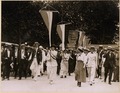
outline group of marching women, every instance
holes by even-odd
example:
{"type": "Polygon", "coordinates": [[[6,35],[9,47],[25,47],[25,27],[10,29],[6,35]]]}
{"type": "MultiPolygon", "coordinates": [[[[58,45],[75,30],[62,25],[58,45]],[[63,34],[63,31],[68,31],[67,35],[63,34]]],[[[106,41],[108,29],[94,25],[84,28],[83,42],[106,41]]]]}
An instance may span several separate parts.
{"type": "Polygon", "coordinates": [[[75,76],[75,80],[77,81],[77,86],[80,87],[82,82],[86,82],[86,78],[88,78],[91,87],[95,82],[95,77],[100,78],[104,78],[104,82],[106,82],[107,78],[108,74],[109,75],[108,82],[111,86],[111,82],[114,81],[114,82],[118,81],[119,83],[119,51],[114,49],[110,46],[106,48],[103,48],[103,46],[99,46],[99,48],[97,49],[93,46],[92,45],[89,49],[85,48],[79,47],[75,50],[71,50],[67,49],[66,50],[56,49],[54,45],[49,48],[44,49],[42,46],[35,42],[35,44],[31,47],[27,45],[23,44],[21,45],[20,52],[18,52],[18,47],[16,47],[13,45],[9,46],[11,45],[4,44],[2,47],[1,56],[2,61],[1,68],[1,72],[2,80],[8,79],[9,81],[11,74],[11,72],[14,77],[16,80],[17,76],[20,81],[22,78],[23,77],[28,78],[26,77],[31,77],[34,79],[33,80],[37,81],[40,76],[44,75],[45,72],[47,72],[47,74],[49,81],[50,84],[53,84],[55,80],[56,75],[59,75],[61,79],[62,78],[67,78],[67,76],[74,72],[75,76]]]}

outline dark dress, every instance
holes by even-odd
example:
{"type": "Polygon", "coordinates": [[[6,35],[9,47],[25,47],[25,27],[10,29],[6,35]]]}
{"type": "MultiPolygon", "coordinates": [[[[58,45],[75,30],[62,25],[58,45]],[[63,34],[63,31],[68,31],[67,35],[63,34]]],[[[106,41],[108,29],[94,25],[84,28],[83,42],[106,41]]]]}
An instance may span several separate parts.
{"type": "Polygon", "coordinates": [[[72,53],[70,58],[69,59],[69,67],[68,65],[69,69],[68,72],[71,73],[73,73],[75,70],[76,61],[76,57],[74,53],[72,53]],[[71,57],[72,57],[72,58],[71,59],[71,57]]]}

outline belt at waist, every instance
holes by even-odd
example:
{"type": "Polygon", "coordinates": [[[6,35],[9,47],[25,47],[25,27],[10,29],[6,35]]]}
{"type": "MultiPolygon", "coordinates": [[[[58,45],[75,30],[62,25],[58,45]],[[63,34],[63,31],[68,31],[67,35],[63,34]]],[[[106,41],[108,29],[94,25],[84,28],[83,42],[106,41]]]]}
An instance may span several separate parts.
{"type": "Polygon", "coordinates": [[[77,62],[84,62],[79,60],[78,60],[77,62]]]}

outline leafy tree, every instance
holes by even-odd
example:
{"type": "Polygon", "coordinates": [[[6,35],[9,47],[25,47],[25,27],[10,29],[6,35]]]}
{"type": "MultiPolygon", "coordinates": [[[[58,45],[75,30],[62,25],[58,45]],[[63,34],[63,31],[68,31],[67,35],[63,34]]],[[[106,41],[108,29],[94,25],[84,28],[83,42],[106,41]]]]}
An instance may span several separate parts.
{"type": "MultiPolygon", "coordinates": [[[[119,10],[117,6],[118,2],[119,1],[59,1],[55,2],[55,1],[51,3],[48,3],[57,10],[59,11],[59,16],[56,18],[60,18],[61,21],[71,22],[72,24],[67,27],[67,31],[69,31],[71,29],[75,30],[77,29],[83,31],[85,31],[86,35],[90,38],[91,42],[91,43],[95,43],[97,44],[102,43],[100,44],[106,43],[104,44],[110,43],[114,43],[113,40],[116,35],[118,35],[118,29],[116,29],[116,25],[118,24],[119,14],[119,10]]],[[[10,42],[19,43],[19,42],[23,43],[27,41],[29,44],[33,44],[36,40],[37,41],[42,45],[47,46],[48,44],[48,33],[47,29],[39,12],[40,9],[44,6],[45,6],[44,2],[40,2],[24,1],[2,1],[2,41],[6,41],[10,42]]],[[[60,44],[61,41],[60,40],[56,32],[55,35],[55,44],[60,44]]]]}

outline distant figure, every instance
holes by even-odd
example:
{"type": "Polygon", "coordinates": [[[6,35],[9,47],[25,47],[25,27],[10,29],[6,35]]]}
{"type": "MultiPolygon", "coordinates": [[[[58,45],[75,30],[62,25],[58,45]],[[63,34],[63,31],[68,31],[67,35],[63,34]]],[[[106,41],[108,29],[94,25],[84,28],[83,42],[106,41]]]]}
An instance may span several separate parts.
{"type": "Polygon", "coordinates": [[[57,57],[57,65],[58,63],[57,70],[57,75],[61,74],[60,73],[61,65],[62,55],[61,57],[61,52],[62,51],[58,50],[57,57]]]}
{"type": "Polygon", "coordinates": [[[99,45],[99,48],[97,52],[98,52],[98,65],[97,74],[97,78],[98,78],[102,79],[101,72],[102,74],[101,70],[102,72],[102,61],[103,49],[103,45],[99,45]]]}
{"type": "Polygon", "coordinates": [[[39,66],[38,73],[39,71],[38,75],[43,75],[43,64],[46,58],[45,53],[42,46],[39,46],[37,53],[37,61],[39,65],[39,66]]]}
{"type": "Polygon", "coordinates": [[[18,70],[19,80],[21,80],[24,74],[25,79],[27,76],[26,70],[25,67],[26,69],[25,62],[25,45],[23,45],[25,44],[21,45],[21,51],[20,58],[20,62],[18,64],[18,70]]]}
{"type": "Polygon", "coordinates": [[[2,55],[2,68],[3,72],[2,79],[3,81],[5,78],[9,80],[11,67],[10,65],[11,63],[11,52],[8,45],[5,45],[4,48],[2,55]]]}
{"type": "Polygon", "coordinates": [[[119,51],[117,49],[115,52],[116,61],[116,65],[114,69],[114,71],[113,82],[117,82],[115,81],[119,82],[119,51]]]}
{"type": "Polygon", "coordinates": [[[105,76],[104,81],[105,83],[108,75],[109,75],[109,81],[108,82],[111,86],[111,81],[113,70],[114,69],[116,60],[115,59],[115,53],[114,55],[112,47],[108,47],[108,51],[104,56],[105,60],[106,59],[104,63],[105,71],[105,75],[104,73],[105,76]]]}
{"type": "Polygon", "coordinates": [[[16,78],[18,74],[18,48],[14,46],[13,47],[12,49],[13,53],[13,67],[14,77],[16,80],[16,78]]]}

